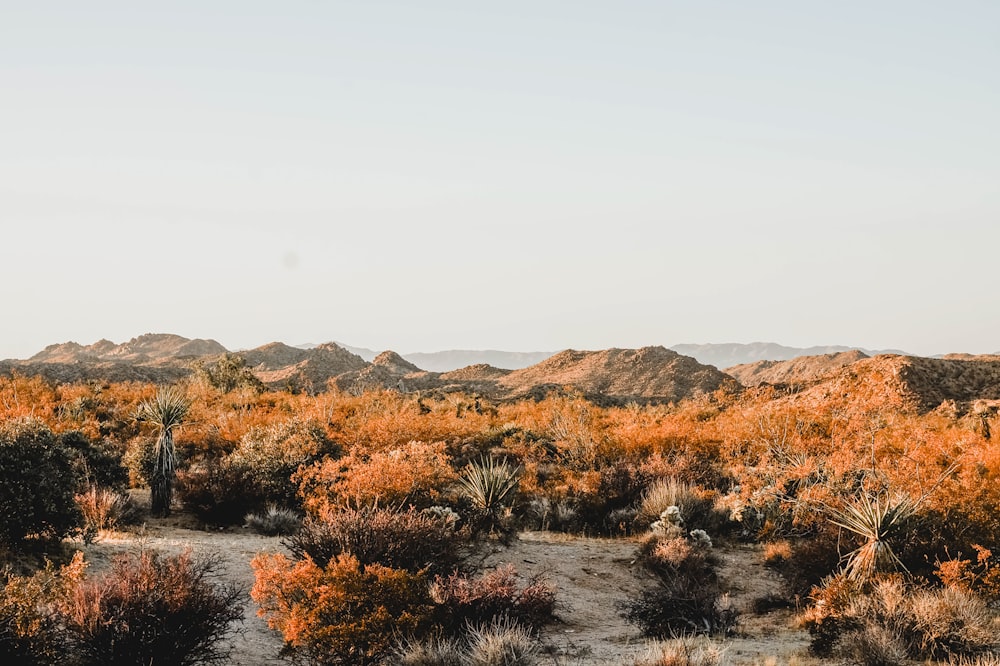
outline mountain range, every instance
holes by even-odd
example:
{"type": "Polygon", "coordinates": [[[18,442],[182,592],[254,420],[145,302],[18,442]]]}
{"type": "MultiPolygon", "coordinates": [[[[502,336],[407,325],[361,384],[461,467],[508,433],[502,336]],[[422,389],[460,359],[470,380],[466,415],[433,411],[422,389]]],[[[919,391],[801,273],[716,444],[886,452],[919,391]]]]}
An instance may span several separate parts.
{"type": "MultiPolygon", "coordinates": [[[[480,362],[445,371],[429,370],[413,362],[414,355],[402,356],[392,351],[377,352],[330,343],[294,346],[276,342],[237,352],[257,378],[269,388],[320,391],[332,386],[347,393],[382,387],[409,392],[462,392],[490,399],[537,397],[568,390],[608,405],[629,402],[669,402],[716,393],[733,394],[758,385],[774,386],[785,400],[855,400],[860,396],[873,405],[883,401],[921,411],[945,408],[959,412],[993,410],[1000,406],[1000,355],[954,354],[939,358],[924,358],[901,354],[870,354],[861,350],[837,347],[799,350],[772,344],[678,346],[671,350],[661,346],[593,351],[563,350],[524,367],[509,369],[480,362]],[[764,359],[728,366],[724,372],[698,358],[731,359],[749,356],[784,356],[817,350],[834,349],[828,353],[799,355],[782,360],[764,359]],[[677,348],[699,356],[678,353],[677,348]]],[[[146,334],[119,345],[105,339],[87,346],[71,342],[51,345],[29,359],[0,361],[0,374],[41,375],[55,382],[98,381],[177,382],[195,373],[199,364],[212,364],[230,353],[219,342],[167,334],[146,334]]],[[[483,357],[526,362],[535,358],[525,353],[460,351],[426,355],[445,367],[444,358],[478,361],[483,357]]]]}

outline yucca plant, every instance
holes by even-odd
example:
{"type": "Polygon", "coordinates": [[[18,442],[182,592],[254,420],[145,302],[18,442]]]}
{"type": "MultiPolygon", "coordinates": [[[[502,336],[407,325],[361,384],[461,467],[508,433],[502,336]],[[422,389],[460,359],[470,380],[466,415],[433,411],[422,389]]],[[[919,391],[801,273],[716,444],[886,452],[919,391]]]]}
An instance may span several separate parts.
{"type": "Polygon", "coordinates": [[[862,583],[867,582],[879,571],[907,570],[893,550],[889,541],[901,528],[904,522],[915,513],[918,503],[906,496],[895,497],[864,495],[846,504],[843,509],[830,509],[832,516],[829,520],[834,524],[858,535],[865,540],[864,544],[847,555],[844,570],[849,579],[862,583]]]}
{"type": "Polygon", "coordinates": [[[489,457],[467,465],[458,482],[478,516],[475,522],[490,531],[503,526],[504,513],[513,502],[518,488],[521,470],[507,461],[489,457]]]}
{"type": "Polygon", "coordinates": [[[173,432],[184,420],[190,408],[190,401],[176,388],[160,389],[154,398],[140,403],[137,412],[137,419],[150,423],[159,431],[154,453],[155,459],[150,481],[151,495],[151,513],[155,516],[167,516],[170,512],[176,466],[176,453],[173,440],[173,432]]]}

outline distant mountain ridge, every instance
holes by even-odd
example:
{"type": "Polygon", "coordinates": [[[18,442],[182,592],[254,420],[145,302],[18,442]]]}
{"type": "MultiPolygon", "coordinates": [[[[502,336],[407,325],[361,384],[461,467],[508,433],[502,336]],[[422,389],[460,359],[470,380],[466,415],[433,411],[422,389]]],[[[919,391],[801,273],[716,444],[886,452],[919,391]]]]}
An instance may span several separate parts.
{"type": "MultiPolygon", "coordinates": [[[[748,356],[792,355],[801,351],[839,349],[835,347],[800,349],[771,344],[685,345],[591,351],[563,350],[525,368],[506,369],[479,362],[446,372],[429,371],[391,350],[365,358],[333,342],[293,347],[278,341],[238,353],[267,387],[318,392],[332,386],[348,392],[385,388],[408,392],[462,392],[494,399],[537,397],[568,390],[605,403],[672,402],[720,391],[734,393],[746,388],[768,383],[793,400],[859,400],[875,405],[886,401],[920,411],[943,408],[958,413],[1000,409],[1000,355],[951,354],[939,359],[896,354],[869,356],[866,351],[850,350],[800,356],[787,360],[761,360],[727,367],[726,373],[703,360],[719,361],[748,356]],[[694,352],[695,357],[678,353],[677,349],[694,352]]],[[[40,375],[57,382],[92,381],[174,383],[192,375],[201,363],[212,363],[229,352],[218,342],[169,334],[146,334],[120,344],[103,339],[89,346],[68,342],[49,346],[29,359],[0,361],[0,374],[40,375]]],[[[463,359],[475,359],[477,352],[465,351],[463,359]]]]}
{"type": "MultiPolygon", "coordinates": [[[[313,392],[325,390],[329,385],[351,393],[380,387],[404,391],[460,391],[497,399],[544,395],[550,391],[574,391],[598,401],[621,403],[633,401],[656,402],[677,401],[727,388],[734,391],[740,390],[739,383],[715,368],[661,347],[647,347],[637,350],[565,351],[557,353],[515,354],[493,351],[486,357],[523,363],[544,356],[542,361],[514,371],[479,362],[443,373],[424,369],[393,351],[380,352],[369,361],[334,342],[293,347],[280,342],[272,342],[237,354],[264,385],[277,389],[288,388],[313,392]]],[[[164,383],[175,382],[197,371],[198,364],[211,363],[230,352],[213,340],[192,340],[172,334],[145,334],[120,345],[106,340],[86,346],[71,342],[50,346],[26,361],[0,361],[0,373],[39,374],[58,382],[83,381],[148,381],[164,383]]],[[[477,353],[467,351],[451,357],[478,358],[477,353]]]]}
{"type": "Polygon", "coordinates": [[[715,366],[721,369],[762,361],[785,361],[804,356],[819,356],[854,351],[859,351],[868,356],[874,356],[882,354],[893,354],[907,356],[913,356],[905,351],[892,349],[884,350],[873,350],[857,347],[833,345],[827,346],[814,346],[806,348],[784,346],[776,343],[755,342],[746,343],[677,344],[669,348],[674,351],[695,358],[701,363],[715,366]]]}

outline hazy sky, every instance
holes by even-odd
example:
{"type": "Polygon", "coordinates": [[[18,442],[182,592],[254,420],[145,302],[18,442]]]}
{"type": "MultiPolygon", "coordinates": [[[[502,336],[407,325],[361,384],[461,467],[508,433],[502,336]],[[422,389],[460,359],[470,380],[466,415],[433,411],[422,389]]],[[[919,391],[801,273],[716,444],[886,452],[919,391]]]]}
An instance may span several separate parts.
{"type": "Polygon", "coordinates": [[[270,2],[0,2],[0,308],[0,357],[26,357],[55,342],[123,341],[148,331],[214,338],[231,348],[331,340],[403,352],[461,348],[531,350],[766,340],[790,345],[837,344],[900,348],[921,354],[1000,351],[1000,38],[1000,2],[985,1],[740,1],[270,2]]]}

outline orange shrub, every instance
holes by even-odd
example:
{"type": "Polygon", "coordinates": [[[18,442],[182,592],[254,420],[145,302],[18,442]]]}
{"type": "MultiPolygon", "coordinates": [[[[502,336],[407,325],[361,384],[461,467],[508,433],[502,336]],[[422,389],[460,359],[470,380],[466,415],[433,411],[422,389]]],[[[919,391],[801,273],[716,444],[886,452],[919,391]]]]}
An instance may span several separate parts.
{"type": "Polygon", "coordinates": [[[317,515],[329,508],[346,504],[365,505],[376,503],[386,506],[398,506],[409,504],[424,507],[432,505],[439,501],[446,486],[458,478],[450,463],[444,442],[428,443],[413,441],[403,447],[371,453],[367,456],[355,453],[336,460],[328,459],[301,470],[297,476],[306,510],[317,515]]]}
{"type": "Polygon", "coordinates": [[[281,554],[257,555],[251,563],[256,579],[250,595],[259,606],[258,615],[266,619],[271,628],[280,631],[290,652],[315,664],[352,665],[363,666],[380,663],[404,637],[415,635],[429,627],[433,608],[424,576],[373,564],[362,568],[352,556],[340,556],[323,569],[308,559],[293,563],[281,554]]]}

